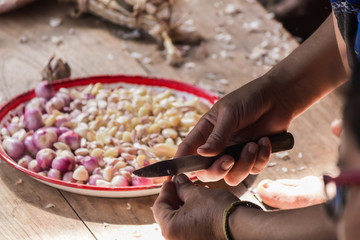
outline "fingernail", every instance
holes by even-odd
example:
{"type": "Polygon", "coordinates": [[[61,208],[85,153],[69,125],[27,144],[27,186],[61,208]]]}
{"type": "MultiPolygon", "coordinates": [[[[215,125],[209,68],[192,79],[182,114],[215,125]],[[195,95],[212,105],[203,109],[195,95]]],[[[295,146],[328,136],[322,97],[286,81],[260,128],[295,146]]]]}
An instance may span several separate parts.
{"type": "Polygon", "coordinates": [[[234,165],[234,162],[232,158],[226,158],[221,164],[221,166],[222,170],[227,171],[234,165]]]}
{"type": "Polygon", "coordinates": [[[253,143],[250,143],[248,147],[248,151],[253,154],[255,154],[257,150],[258,147],[257,144],[253,143]]]}
{"type": "Polygon", "coordinates": [[[175,182],[175,175],[171,177],[171,181],[174,182],[175,182]]]}
{"type": "Polygon", "coordinates": [[[262,146],[267,147],[268,146],[268,142],[266,138],[262,138],[261,140],[260,138],[259,144],[262,146]]]}
{"type": "Polygon", "coordinates": [[[205,150],[206,150],[210,148],[210,144],[208,143],[206,143],[198,148],[205,150]]]}
{"type": "Polygon", "coordinates": [[[183,174],[181,174],[177,176],[176,177],[175,179],[176,183],[181,184],[182,184],[188,181],[187,177],[183,174]]]}

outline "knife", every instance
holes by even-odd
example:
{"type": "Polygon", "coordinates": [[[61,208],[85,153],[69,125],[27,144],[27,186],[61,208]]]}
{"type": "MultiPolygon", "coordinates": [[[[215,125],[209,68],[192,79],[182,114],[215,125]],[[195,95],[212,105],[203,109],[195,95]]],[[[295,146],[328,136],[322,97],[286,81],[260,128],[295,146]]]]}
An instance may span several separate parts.
{"type": "MultiPolygon", "coordinates": [[[[193,155],[185,156],[168,160],[161,161],[139,169],[133,172],[136,176],[152,178],[150,177],[156,177],[176,175],[180,173],[190,172],[209,168],[215,160],[224,155],[229,155],[233,157],[236,162],[240,157],[241,152],[246,143],[234,145],[228,147],[224,149],[224,151],[217,155],[212,157],[205,157],[197,154],[193,155]]],[[[282,151],[292,149],[294,143],[294,139],[292,133],[284,132],[276,135],[269,136],[270,143],[272,148],[271,152],[273,153],[282,151]]],[[[253,141],[257,143],[257,140],[253,141]]]]}

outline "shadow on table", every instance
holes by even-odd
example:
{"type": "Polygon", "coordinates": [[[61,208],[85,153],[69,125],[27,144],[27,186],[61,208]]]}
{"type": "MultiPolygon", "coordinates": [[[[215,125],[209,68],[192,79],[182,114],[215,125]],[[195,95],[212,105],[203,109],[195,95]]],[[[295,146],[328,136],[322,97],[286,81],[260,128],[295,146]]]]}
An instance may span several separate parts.
{"type": "MultiPolygon", "coordinates": [[[[20,201],[19,207],[24,204],[29,208],[28,204],[39,209],[41,211],[45,211],[65,217],[77,219],[79,217],[84,221],[115,224],[150,224],[155,222],[150,208],[155,200],[156,196],[122,199],[106,198],[92,197],[75,194],[53,188],[38,181],[12,167],[3,161],[0,162],[0,183],[15,195],[20,201]]],[[[3,198],[8,198],[3,195],[3,198]]],[[[15,199],[11,199],[13,202],[15,199]]]]}

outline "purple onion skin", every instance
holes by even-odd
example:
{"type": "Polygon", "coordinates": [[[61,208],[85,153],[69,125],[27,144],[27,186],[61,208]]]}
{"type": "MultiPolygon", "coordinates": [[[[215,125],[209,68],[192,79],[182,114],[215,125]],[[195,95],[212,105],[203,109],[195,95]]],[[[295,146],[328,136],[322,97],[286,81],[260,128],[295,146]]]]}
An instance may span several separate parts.
{"type": "Polygon", "coordinates": [[[70,130],[60,135],[58,139],[59,142],[62,142],[69,146],[72,150],[75,150],[79,148],[80,146],[80,138],[74,131],[70,130]]]}
{"type": "Polygon", "coordinates": [[[63,156],[68,158],[74,163],[78,162],[77,161],[77,160],[74,154],[70,151],[66,150],[63,150],[59,153],[57,153],[58,158],[59,156],[63,156]]]}
{"type": "Polygon", "coordinates": [[[25,108],[25,112],[26,111],[30,109],[34,109],[34,108],[39,110],[41,113],[45,113],[45,105],[47,101],[45,98],[41,98],[35,97],[37,98],[34,98],[28,102],[25,108]]]}
{"type": "Polygon", "coordinates": [[[28,165],[31,160],[33,160],[33,158],[28,155],[23,156],[20,160],[19,158],[18,165],[19,165],[25,168],[28,168],[28,165]]]}
{"type": "Polygon", "coordinates": [[[51,167],[58,170],[62,173],[73,170],[74,166],[74,160],[67,156],[57,156],[52,162],[51,167]]]}
{"type": "Polygon", "coordinates": [[[143,166],[141,167],[145,167],[149,165],[150,165],[149,161],[145,160],[143,163],[143,166]]]}
{"type": "Polygon", "coordinates": [[[30,135],[26,137],[25,136],[24,142],[23,142],[25,146],[26,151],[33,157],[36,157],[36,155],[39,150],[39,149],[34,146],[33,141],[33,137],[34,136],[30,135]]]}
{"type": "Polygon", "coordinates": [[[65,105],[64,101],[60,98],[55,96],[56,97],[51,98],[46,104],[45,107],[46,112],[50,114],[55,110],[61,111],[64,107],[65,105]]]}
{"type": "Polygon", "coordinates": [[[60,117],[56,117],[55,124],[55,126],[59,128],[60,127],[65,123],[69,122],[70,118],[67,116],[58,116],[60,117]]]}
{"type": "Polygon", "coordinates": [[[61,180],[61,172],[59,170],[51,168],[48,172],[47,176],[51,178],[61,180]]]}
{"type": "Polygon", "coordinates": [[[117,175],[113,177],[112,182],[111,180],[112,185],[117,186],[129,186],[129,183],[126,177],[121,175],[117,175]]]}
{"type": "Polygon", "coordinates": [[[66,113],[71,113],[71,111],[70,107],[66,106],[63,108],[63,112],[66,113]]]}
{"type": "Polygon", "coordinates": [[[52,127],[46,127],[43,129],[51,129],[51,130],[56,132],[57,136],[57,137],[61,135],[62,133],[59,128],[51,126],[52,127]]]}
{"type": "Polygon", "coordinates": [[[135,170],[135,168],[131,166],[126,166],[125,165],[124,170],[130,173],[131,175],[135,170]]]}
{"type": "Polygon", "coordinates": [[[55,96],[60,98],[64,101],[64,105],[67,106],[69,106],[71,99],[70,101],[70,96],[65,93],[61,92],[57,92],[55,96]]]}
{"type": "Polygon", "coordinates": [[[87,95],[86,93],[87,100],[95,99],[95,96],[92,95],[88,93],[87,95]]]}
{"type": "Polygon", "coordinates": [[[77,155],[75,159],[76,160],[75,163],[79,165],[82,165],[82,160],[86,157],[84,156],[77,155]]]}
{"type": "Polygon", "coordinates": [[[40,110],[34,108],[25,111],[24,118],[25,127],[27,131],[31,130],[35,130],[34,131],[38,129],[44,125],[42,119],[42,115],[40,111],[40,110]]]}
{"type": "Polygon", "coordinates": [[[42,81],[42,82],[38,84],[35,88],[35,93],[37,97],[41,97],[46,99],[47,100],[51,99],[55,94],[55,90],[54,90],[53,86],[46,81],[42,81]]]}
{"type": "Polygon", "coordinates": [[[88,184],[91,185],[97,186],[96,185],[96,181],[100,179],[100,180],[104,180],[103,176],[96,174],[92,175],[91,175],[88,180],[88,184]]]}
{"type": "Polygon", "coordinates": [[[68,131],[70,131],[70,129],[66,127],[60,126],[58,129],[60,134],[59,135],[59,136],[64,133],[68,131]]]}
{"type": "Polygon", "coordinates": [[[43,149],[42,149],[37,153],[36,158],[37,161],[39,166],[43,169],[45,169],[45,170],[50,168],[53,160],[56,156],[56,154],[54,150],[47,148],[43,149]]]}
{"type": "Polygon", "coordinates": [[[39,128],[33,135],[33,143],[35,147],[39,149],[48,148],[52,148],[54,143],[57,141],[57,136],[56,131],[51,128],[39,128]]]}
{"type": "Polygon", "coordinates": [[[15,160],[19,160],[25,153],[25,147],[23,143],[17,139],[9,137],[7,137],[3,140],[2,145],[3,147],[6,152],[11,158],[15,160]]]}
{"type": "Polygon", "coordinates": [[[42,169],[38,164],[36,160],[31,160],[28,165],[28,169],[31,171],[38,173],[38,172],[42,171],[42,169]]]}
{"type": "Polygon", "coordinates": [[[151,179],[147,178],[140,177],[133,175],[132,176],[132,186],[138,186],[149,185],[153,184],[153,181],[151,179]]]}
{"type": "Polygon", "coordinates": [[[62,180],[67,182],[71,182],[75,183],[77,181],[72,177],[73,175],[73,171],[69,171],[67,172],[63,175],[62,180]]]}
{"type": "Polygon", "coordinates": [[[51,129],[56,132],[56,133],[58,137],[63,133],[69,131],[70,129],[66,127],[61,127],[57,128],[59,127],[55,127],[51,126],[53,127],[48,127],[46,128],[51,129]]]}
{"type": "Polygon", "coordinates": [[[95,157],[89,156],[85,156],[85,157],[81,159],[81,163],[85,168],[88,172],[90,174],[92,174],[94,170],[98,167],[98,161],[95,157]]]}
{"type": "Polygon", "coordinates": [[[100,167],[96,167],[93,171],[92,174],[95,175],[101,175],[102,177],[102,169],[100,167]]]}
{"type": "Polygon", "coordinates": [[[28,155],[25,155],[19,160],[26,159],[30,161],[34,159],[32,157],[28,155]]]}
{"type": "Polygon", "coordinates": [[[105,159],[104,161],[103,157],[99,157],[101,158],[98,158],[98,164],[100,167],[104,167],[106,164],[105,159]]]}
{"type": "Polygon", "coordinates": [[[18,123],[10,123],[6,128],[11,135],[13,135],[13,134],[21,129],[22,129],[22,125],[21,127],[18,123]]]}

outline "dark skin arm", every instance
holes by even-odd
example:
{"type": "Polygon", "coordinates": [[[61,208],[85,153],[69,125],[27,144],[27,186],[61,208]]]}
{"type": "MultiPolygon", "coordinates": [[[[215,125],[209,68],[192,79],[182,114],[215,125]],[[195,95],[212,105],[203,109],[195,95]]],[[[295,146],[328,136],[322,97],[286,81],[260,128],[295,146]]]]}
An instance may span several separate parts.
{"type": "Polygon", "coordinates": [[[262,212],[257,210],[244,207],[237,208],[229,217],[230,230],[234,240],[247,239],[254,239],[281,240],[296,239],[319,240],[323,239],[326,240],[336,239],[336,227],[335,222],[331,221],[327,216],[323,205],[316,205],[310,207],[298,209],[267,212],[262,212]]]}
{"type": "MultiPolygon", "coordinates": [[[[213,156],[221,152],[226,146],[255,139],[287,130],[292,120],[321,98],[340,85],[348,78],[339,51],[335,35],[332,17],[330,16],[322,26],[306,41],[287,57],[262,77],[252,81],[227,95],[217,102],[200,120],[179,147],[176,157],[198,153],[205,156],[213,156]]],[[[223,178],[230,185],[238,185],[249,173],[257,174],[265,167],[269,159],[270,149],[269,139],[265,137],[256,142],[249,143],[244,148],[239,161],[234,166],[234,160],[229,156],[220,157],[208,170],[196,172],[199,179],[206,182],[211,181],[216,181],[223,178]]]]}
{"type": "MultiPolygon", "coordinates": [[[[196,186],[184,175],[180,175],[175,178],[175,182],[166,181],[153,207],[154,216],[162,231],[163,236],[168,240],[210,240],[225,239],[225,235],[223,229],[223,215],[224,211],[231,203],[239,200],[237,197],[222,189],[209,189],[204,187],[196,186]]],[[[292,210],[267,212],[252,208],[240,206],[229,216],[229,223],[230,231],[234,239],[271,240],[305,239],[310,240],[327,240],[336,239],[336,224],[328,219],[325,212],[325,208],[321,205],[292,210]]]]}

